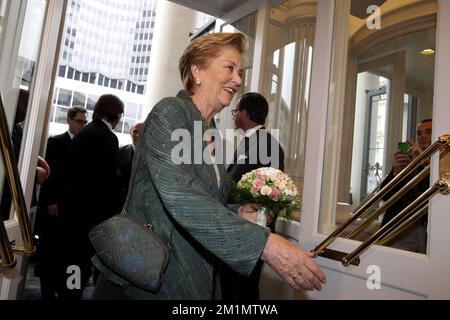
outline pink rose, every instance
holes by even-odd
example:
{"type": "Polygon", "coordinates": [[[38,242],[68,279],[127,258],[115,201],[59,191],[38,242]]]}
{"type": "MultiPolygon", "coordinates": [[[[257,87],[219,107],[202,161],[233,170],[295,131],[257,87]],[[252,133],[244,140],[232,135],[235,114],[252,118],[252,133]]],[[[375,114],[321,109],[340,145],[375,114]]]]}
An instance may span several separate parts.
{"type": "Polygon", "coordinates": [[[279,200],[280,195],[279,191],[275,188],[273,188],[271,193],[270,196],[272,199],[276,201],[279,200]]]}
{"type": "Polygon", "coordinates": [[[263,183],[260,179],[255,179],[252,184],[252,186],[255,191],[259,191],[260,190],[263,183]]]}

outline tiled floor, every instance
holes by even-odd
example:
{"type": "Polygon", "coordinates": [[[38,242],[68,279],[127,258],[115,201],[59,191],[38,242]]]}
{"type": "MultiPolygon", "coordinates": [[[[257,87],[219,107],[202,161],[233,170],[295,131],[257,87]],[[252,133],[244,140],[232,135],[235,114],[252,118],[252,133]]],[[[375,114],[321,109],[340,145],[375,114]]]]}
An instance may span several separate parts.
{"type": "MultiPolygon", "coordinates": [[[[27,276],[22,296],[22,300],[41,300],[40,283],[40,278],[35,275],[35,271],[36,263],[31,261],[28,266],[27,276]]],[[[94,287],[91,279],[88,285],[85,289],[83,293],[82,300],[90,300],[94,287]]]]}

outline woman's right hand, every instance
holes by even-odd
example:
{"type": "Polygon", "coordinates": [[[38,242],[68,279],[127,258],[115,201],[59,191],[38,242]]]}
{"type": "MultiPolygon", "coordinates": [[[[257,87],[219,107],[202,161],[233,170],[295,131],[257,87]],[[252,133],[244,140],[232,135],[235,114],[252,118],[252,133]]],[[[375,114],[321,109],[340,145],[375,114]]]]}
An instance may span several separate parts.
{"type": "Polygon", "coordinates": [[[251,222],[255,223],[257,214],[257,211],[260,206],[256,204],[252,203],[251,204],[247,204],[243,205],[238,208],[238,215],[251,222]]]}
{"type": "Polygon", "coordinates": [[[304,250],[287,240],[277,234],[271,233],[265,247],[261,258],[272,268],[295,290],[321,290],[322,284],[326,284],[326,276],[312,258],[313,254],[310,252],[304,250]]]}

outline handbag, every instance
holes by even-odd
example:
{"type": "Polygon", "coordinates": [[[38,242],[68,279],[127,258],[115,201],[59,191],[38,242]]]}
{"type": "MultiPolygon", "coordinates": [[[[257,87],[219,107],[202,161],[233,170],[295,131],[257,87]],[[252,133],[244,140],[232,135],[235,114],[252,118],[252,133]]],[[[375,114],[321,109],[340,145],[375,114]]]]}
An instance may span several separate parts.
{"type": "Polygon", "coordinates": [[[157,292],[162,284],[163,275],[169,260],[169,246],[154,233],[150,226],[144,224],[123,213],[114,216],[108,219],[96,226],[90,231],[89,236],[98,258],[112,271],[128,281],[132,284],[146,290],[157,292]]]}
{"type": "MultiPolygon", "coordinates": [[[[89,233],[90,240],[96,252],[96,255],[105,266],[111,271],[135,286],[154,292],[158,291],[162,283],[164,272],[168,264],[170,245],[161,239],[153,230],[151,225],[141,223],[126,213],[135,179],[137,163],[140,157],[139,147],[137,147],[132,167],[132,171],[130,181],[130,186],[122,213],[112,217],[95,226],[89,233]]],[[[145,125],[144,123],[143,133],[145,130],[145,125]]]]}

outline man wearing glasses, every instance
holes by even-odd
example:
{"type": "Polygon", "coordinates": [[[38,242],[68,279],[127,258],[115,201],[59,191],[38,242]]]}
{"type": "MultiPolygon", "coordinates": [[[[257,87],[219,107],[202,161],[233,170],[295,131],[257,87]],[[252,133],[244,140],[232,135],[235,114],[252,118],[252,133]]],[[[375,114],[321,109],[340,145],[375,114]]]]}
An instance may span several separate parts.
{"type": "Polygon", "coordinates": [[[73,137],[88,123],[87,118],[87,110],[82,107],[73,107],[68,109],[67,116],[68,130],[64,133],[57,135],[48,138],[46,153],[45,158],[51,170],[49,178],[42,186],[40,194],[38,215],[36,223],[36,233],[39,237],[39,272],[41,287],[41,298],[46,300],[51,299],[56,299],[61,290],[61,286],[65,286],[65,280],[61,262],[59,258],[61,253],[64,248],[60,247],[62,242],[61,231],[61,221],[60,214],[63,209],[64,205],[63,201],[68,182],[70,145],[73,137]]]}
{"type": "MultiPolygon", "coordinates": [[[[236,129],[242,130],[244,136],[234,155],[232,164],[227,169],[228,174],[230,175],[234,182],[238,182],[244,174],[258,168],[265,167],[272,167],[284,171],[284,153],[278,141],[266,130],[264,126],[269,109],[267,101],[260,93],[250,92],[241,96],[238,102],[235,110],[232,110],[232,114],[235,124],[236,129]]],[[[224,265],[221,271],[221,282],[222,298],[225,300],[259,300],[259,283],[263,262],[260,260],[248,278],[233,271],[228,266],[224,265]]],[[[274,232],[275,219],[268,225],[274,232]]]]}
{"type": "Polygon", "coordinates": [[[277,169],[284,170],[284,153],[277,139],[270,134],[264,126],[266,118],[268,114],[268,103],[264,96],[258,93],[250,92],[241,96],[238,102],[235,110],[232,110],[232,114],[235,124],[236,129],[241,129],[244,135],[234,155],[232,164],[227,169],[233,180],[237,183],[245,173],[261,167],[273,167],[277,169]]]}

